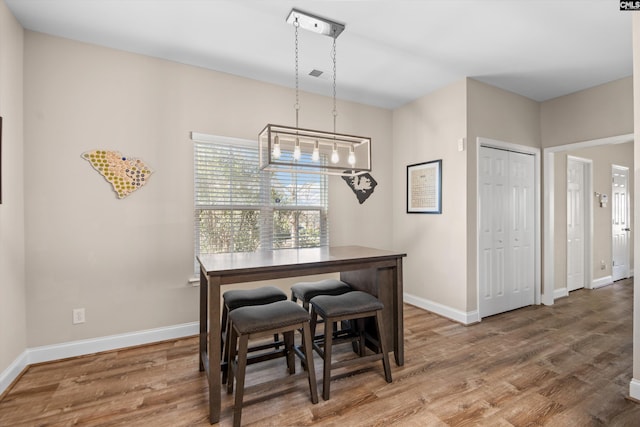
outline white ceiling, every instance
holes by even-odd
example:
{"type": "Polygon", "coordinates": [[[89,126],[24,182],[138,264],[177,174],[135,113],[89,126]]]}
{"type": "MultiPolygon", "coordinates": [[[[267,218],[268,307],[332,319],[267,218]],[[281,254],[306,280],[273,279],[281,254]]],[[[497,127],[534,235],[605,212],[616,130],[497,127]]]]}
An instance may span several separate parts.
{"type": "MultiPolygon", "coordinates": [[[[395,108],[465,77],[470,77],[539,101],[545,100],[632,75],[631,12],[619,11],[619,0],[388,0],[384,1],[290,0],[4,0],[20,22],[26,29],[208,68],[294,88],[294,29],[285,20],[291,9],[295,8],[346,24],[346,29],[337,39],[337,98],[388,108],[395,108]]],[[[300,30],[300,89],[332,96],[331,38],[300,30]],[[307,75],[313,68],[325,71],[323,76],[316,78],[307,75]]]]}

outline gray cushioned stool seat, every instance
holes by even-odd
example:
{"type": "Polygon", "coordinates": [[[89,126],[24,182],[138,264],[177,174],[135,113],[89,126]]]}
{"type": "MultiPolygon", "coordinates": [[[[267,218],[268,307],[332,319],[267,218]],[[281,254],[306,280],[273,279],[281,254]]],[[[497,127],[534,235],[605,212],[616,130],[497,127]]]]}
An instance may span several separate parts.
{"type": "Polygon", "coordinates": [[[224,302],[230,311],[234,310],[240,307],[247,306],[267,304],[288,299],[287,295],[281,290],[274,286],[265,286],[260,288],[244,290],[231,290],[224,292],[223,297],[224,302]]]}
{"type": "Polygon", "coordinates": [[[303,307],[308,308],[309,301],[313,298],[320,295],[340,295],[351,291],[353,289],[346,283],[336,279],[327,279],[313,282],[301,282],[294,284],[291,288],[292,294],[291,298],[294,302],[298,300],[302,301],[303,307]]]}
{"type": "Polygon", "coordinates": [[[335,317],[374,311],[383,309],[384,305],[377,298],[370,294],[360,291],[353,291],[339,296],[329,295],[320,295],[313,298],[311,302],[315,309],[323,318],[330,317],[335,317]]]}
{"type": "Polygon", "coordinates": [[[239,308],[233,311],[229,314],[232,323],[239,333],[244,334],[249,334],[266,331],[304,322],[309,320],[309,313],[302,307],[290,301],[280,301],[272,303],[258,306],[244,307],[239,308]]]}

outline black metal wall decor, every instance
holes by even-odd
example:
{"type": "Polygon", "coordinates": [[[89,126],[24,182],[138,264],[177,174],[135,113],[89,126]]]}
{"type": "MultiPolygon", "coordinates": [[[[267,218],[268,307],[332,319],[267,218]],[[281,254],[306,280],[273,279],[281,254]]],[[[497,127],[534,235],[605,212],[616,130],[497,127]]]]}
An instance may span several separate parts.
{"type": "Polygon", "coordinates": [[[363,204],[373,192],[378,183],[375,180],[368,172],[364,174],[358,175],[342,176],[342,178],[348,185],[352,190],[356,196],[360,204],[363,204]]]}

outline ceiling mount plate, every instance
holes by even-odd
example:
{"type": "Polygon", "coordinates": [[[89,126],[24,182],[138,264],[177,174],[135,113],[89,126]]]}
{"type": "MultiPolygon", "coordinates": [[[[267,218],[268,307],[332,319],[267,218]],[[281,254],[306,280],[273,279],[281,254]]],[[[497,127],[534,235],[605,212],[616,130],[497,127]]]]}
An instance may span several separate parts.
{"type": "Polygon", "coordinates": [[[287,18],[286,22],[293,25],[297,18],[300,28],[331,37],[336,38],[344,31],[345,25],[334,21],[301,11],[297,9],[292,9],[287,18]]]}

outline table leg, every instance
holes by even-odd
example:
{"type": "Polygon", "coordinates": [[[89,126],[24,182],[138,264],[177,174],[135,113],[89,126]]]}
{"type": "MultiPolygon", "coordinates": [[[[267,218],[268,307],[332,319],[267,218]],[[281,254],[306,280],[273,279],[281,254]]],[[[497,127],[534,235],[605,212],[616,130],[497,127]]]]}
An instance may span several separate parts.
{"type": "Polygon", "coordinates": [[[208,353],[209,369],[209,400],[210,422],[212,424],[219,422],[221,409],[221,373],[220,369],[221,357],[221,341],[220,343],[221,330],[220,319],[221,321],[220,304],[220,277],[210,276],[208,281],[209,289],[209,349],[208,353]]]}
{"type": "Polygon", "coordinates": [[[383,268],[369,268],[357,270],[342,271],[340,274],[340,279],[351,285],[354,289],[366,292],[375,296],[381,300],[385,306],[383,313],[385,324],[387,339],[387,349],[394,352],[394,356],[397,366],[402,366],[404,362],[403,319],[403,311],[401,269],[401,261],[396,261],[395,265],[387,266],[383,268]]]}
{"type": "Polygon", "coordinates": [[[396,262],[394,282],[394,314],[395,329],[394,340],[394,357],[397,366],[404,366],[404,333],[403,310],[403,281],[402,258],[397,258],[396,262]]]}
{"type": "Polygon", "coordinates": [[[205,371],[204,360],[206,356],[207,348],[208,316],[208,281],[206,276],[202,271],[200,272],[199,309],[199,371],[205,371]]]}

